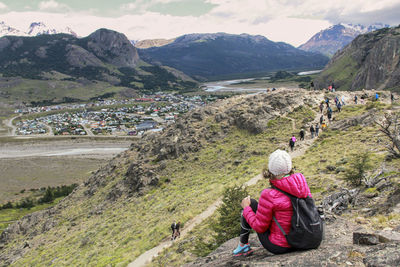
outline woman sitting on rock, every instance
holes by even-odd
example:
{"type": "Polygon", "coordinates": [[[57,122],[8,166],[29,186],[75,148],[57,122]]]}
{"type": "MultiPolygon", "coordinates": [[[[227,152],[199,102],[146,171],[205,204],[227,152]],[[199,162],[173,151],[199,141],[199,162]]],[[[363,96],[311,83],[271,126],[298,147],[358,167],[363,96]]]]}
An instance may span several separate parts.
{"type": "MultiPolygon", "coordinates": [[[[243,199],[241,205],[243,208],[241,219],[241,225],[240,242],[237,248],[233,252],[234,256],[245,255],[249,255],[252,251],[248,242],[251,228],[255,230],[263,247],[274,254],[280,254],[289,252],[293,250],[280,229],[273,219],[273,215],[287,234],[290,230],[293,210],[290,198],[283,193],[275,189],[267,188],[262,191],[259,202],[249,197],[243,199]]],[[[263,177],[268,178],[271,185],[299,198],[305,198],[311,195],[310,190],[304,177],[301,173],[293,173],[291,157],[288,153],[282,150],[277,150],[270,155],[268,165],[268,170],[263,170],[263,177]]]]}

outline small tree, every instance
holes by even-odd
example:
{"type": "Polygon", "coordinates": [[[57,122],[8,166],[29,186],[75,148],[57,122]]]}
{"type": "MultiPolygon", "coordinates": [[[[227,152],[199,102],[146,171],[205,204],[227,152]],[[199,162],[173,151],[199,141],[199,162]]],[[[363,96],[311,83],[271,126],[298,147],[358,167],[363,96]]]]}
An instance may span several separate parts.
{"type": "Polygon", "coordinates": [[[46,190],[45,194],[44,195],[39,201],[41,203],[49,203],[53,201],[54,199],[54,195],[53,191],[49,186],[46,190]]]}
{"type": "Polygon", "coordinates": [[[220,215],[219,219],[217,223],[212,225],[213,229],[216,233],[215,239],[217,244],[221,244],[226,241],[239,235],[241,229],[240,224],[240,215],[242,210],[241,203],[242,199],[249,195],[245,187],[239,186],[235,186],[233,187],[227,188],[224,192],[221,206],[217,210],[220,215]]]}
{"type": "Polygon", "coordinates": [[[351,161],[350,162],[350,167],[346,169],[345,174],[345,179],[351,184],[357,186],[361,185],[362,182],[365,178],[367,171],[372,167],[370,161],[370,154],[369,152],[365,152],[360,154],[355,155],[351,161]]]}
{"type": "Polygon", "coordinates": [[[389,113],[385,114],[384,119],[380,122],[376,120],[375,119],[375,123],[381,128],[379,130],[386,136],[389,141],[386,146],[388,150],[391,155],[397,158],[400,158],[400,123],[399,114],[387,114],[389,113]]]}

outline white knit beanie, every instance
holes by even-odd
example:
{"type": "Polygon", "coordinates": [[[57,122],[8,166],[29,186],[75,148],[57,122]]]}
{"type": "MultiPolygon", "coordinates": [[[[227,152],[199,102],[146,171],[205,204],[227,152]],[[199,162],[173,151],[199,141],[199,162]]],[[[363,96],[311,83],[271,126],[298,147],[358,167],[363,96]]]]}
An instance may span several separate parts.
{"type": "Polygon", "coordinates": [[[291,157],[286,151],[280,150],[279,149],[275,151],[269,156],[268,168],[270,172],[274,175],[282,175],[287,174],[291,171],[292,167],[292,162],[291,157]]]}

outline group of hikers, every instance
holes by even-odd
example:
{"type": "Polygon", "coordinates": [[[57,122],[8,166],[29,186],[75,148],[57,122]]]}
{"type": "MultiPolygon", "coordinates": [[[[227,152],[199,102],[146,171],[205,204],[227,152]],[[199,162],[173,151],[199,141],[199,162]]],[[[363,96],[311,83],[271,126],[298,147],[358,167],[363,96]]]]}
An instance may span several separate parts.
{"type": "Polygon", "coordinates": [[[176,239],[178,237],[180,237],[180,225],[181,223],[180,222],[176,223],[175,221],[171,224],[172,236],[171,234],[171,239],[172,241],[176,239]]]}

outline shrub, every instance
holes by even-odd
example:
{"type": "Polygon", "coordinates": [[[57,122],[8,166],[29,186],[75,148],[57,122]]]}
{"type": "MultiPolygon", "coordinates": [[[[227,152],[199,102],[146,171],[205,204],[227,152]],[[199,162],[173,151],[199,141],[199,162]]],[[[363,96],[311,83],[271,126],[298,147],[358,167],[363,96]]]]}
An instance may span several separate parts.
{"type": "Polygon", "coordinates": [[[239,235],[241,229],[240,224],[240,216],[242,209],[240,204],[243,198],[248,195],[246,188],[240,186],[234,186],[225,190],[223,196],[223,202],[221,206],[217,210],[220,215],[219,219],[217,223],[212,225],[212,229],[216,232],[215,240],[217,244],[221,244],[226,241],[239,235]]]}
{"type": "Polygon", "coordinates": [[[361,185],[362,180],[365,176],[366,172],[372,167],[370,160],[370,153],[368,152],[363,152],[365,153],[358,154],[353,157],[349,164],[349,168],[346,169],[345,173],[345,177],[346,181],[353,185],[357,186],[361,185]]]}

